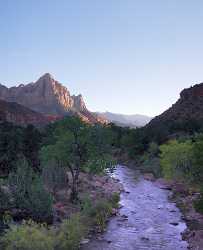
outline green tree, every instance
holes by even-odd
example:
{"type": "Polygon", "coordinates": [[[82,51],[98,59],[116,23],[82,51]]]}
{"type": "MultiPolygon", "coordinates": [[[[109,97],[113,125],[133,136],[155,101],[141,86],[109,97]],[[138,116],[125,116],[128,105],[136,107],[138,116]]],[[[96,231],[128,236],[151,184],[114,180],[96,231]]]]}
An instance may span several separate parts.
{"type": "MultiPolygon", "coordinates": [[[[44,146],[41,151],[41,155],[43,164],[47,164],[51,161],[56,163],[58,167],[64,167],[68,168],[70,172],[72,177],[71,194],[71,201],[76,202],[78,199],[78,183],[80,171],[96,160],[104,159],[107,149],[106,145],[103,139],[103,134],[104,132],[100,126],[94,126],[86,124],[78,118],[72,117],[68,117],[58,123],[54,132],[55,142],[54,144],[44,146]]],[[[100,165],[104,163],[104,161],[100,161],[100,165]]],[[[104,166],[107,166],[106,161],[104,166]]]]}

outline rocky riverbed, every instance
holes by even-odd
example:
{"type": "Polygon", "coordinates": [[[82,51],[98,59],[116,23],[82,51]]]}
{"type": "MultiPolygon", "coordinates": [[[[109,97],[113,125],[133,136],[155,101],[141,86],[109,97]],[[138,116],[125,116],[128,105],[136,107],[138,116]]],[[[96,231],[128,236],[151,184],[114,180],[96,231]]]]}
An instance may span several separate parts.
{"type": "Polygon", "coordinates": [[[121,194],[121,202],[120,200],[121,207],[118,215],[112,218],[109,222],[105,233],[101,235],[97,235],[88,243],[81,248],[84,250],[140,250],[144,249],[157,250],[172,250],[187,249],[188,243],[182,239],[182,234],[186,228],[186,224],[182,219],[182,214],[175,204],[168,199],[171,194],[169,190],[162,189],[153,182],[145,179],[133,170],[123,166],[118,166],[114,174],[114,178],[118,179],[125,189],[121,194]]]}

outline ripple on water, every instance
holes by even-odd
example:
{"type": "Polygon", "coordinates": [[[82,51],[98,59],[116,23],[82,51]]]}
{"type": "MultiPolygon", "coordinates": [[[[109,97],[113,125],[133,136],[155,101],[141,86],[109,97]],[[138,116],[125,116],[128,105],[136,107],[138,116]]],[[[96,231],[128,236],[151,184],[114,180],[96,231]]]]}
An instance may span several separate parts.
{"type": "Polygon", "coordinates": [[[143,250],[147,249],[154,250],[187,250],[187,242],[183,241],[180,234],[186,229],[186,225],[181,219],[181,214],[178,208],[168,200],[169,191],[158,188],[151,182],[145,180],[141,177],[137,178],[137,176],[133,170],[123,166],[118,166],[114,174],[114,177],[120,180],[127,192],[122,192],[120,204],[124,206],[120,210],[120,215],[111,219],[103,236],[103,240],[98,240],[94,239],[90,241],[91,242],[82,248],[85,250],[143,250]],[[127,215],[126,220],[122,219],[122,215],[127,215]]]}

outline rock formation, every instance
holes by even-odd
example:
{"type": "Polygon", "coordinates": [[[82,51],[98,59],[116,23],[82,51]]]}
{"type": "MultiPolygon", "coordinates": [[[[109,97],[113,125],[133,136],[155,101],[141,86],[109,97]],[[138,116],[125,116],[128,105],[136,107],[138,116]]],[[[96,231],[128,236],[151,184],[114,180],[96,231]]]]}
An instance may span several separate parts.
{"type": "Polygon", "coordinates": [[[83,99],[82,95],[74,96],[76,95],[71,96],[67,88],[54,79],[49,73],[47,73],[39,78],[36,82],[25,85],[22,84],[16,87],[7,88],[3,85],[0,85],[0,99],[9,102],[15,102],[28,108],[40,113],[48,115],[61,116],[69,115],[71,114],[80,116],[85,121],[93,123],[97,122],[101,120],[96,114],[92,113],[87,109],[83,99]]]}
{"type": "Polygon", "coordinates": [[[160,132],[164,132],[164,134],[170,136],[174,134],[175,135],[178,133],[192,133],[199,130],[202,126],[203,122],[203,83],[200,83],[189,88],[185,89],[180,93],[180,97],[176,103],[171,107],[160,115],[151,120],[151,122],[145,127],[151,130],[155,130],[160,132]]]}
{"type": "Polygon", "coordinates": [[[56,120],[60,118],[56,116],[50,116],[41,114],[27,108],[19,104],[12,102],[8,102],[1,100],[0,101],[0,122],[11,122],[17,125],[21,125],[22,126],[30,124],[32,124],[36,126],[43,126],[48,124],[48,123],[56,121],[56,120]]]}

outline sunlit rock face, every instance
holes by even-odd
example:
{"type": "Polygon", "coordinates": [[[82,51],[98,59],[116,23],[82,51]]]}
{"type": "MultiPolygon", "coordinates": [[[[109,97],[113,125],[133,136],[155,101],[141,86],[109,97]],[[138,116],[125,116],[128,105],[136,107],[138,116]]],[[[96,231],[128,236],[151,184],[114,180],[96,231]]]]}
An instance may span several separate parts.
{"type": "Polygon", "coordinates": [[[8,88],[0,84],[0,99],[10,102],[15,102],[43,114],[54,115],[58,115],[62,116],[70,114],[77,114],[89,122],[97,122],[98,120],[97,116],[89,111],[87,109],[83,99],[82,95],[74,96],[76,95],[71,96],[67,88],[57,81],[48,73],[46,73],[35,82],[26,85],[20,84],[19,86],[15,87],[8,88]]]}

